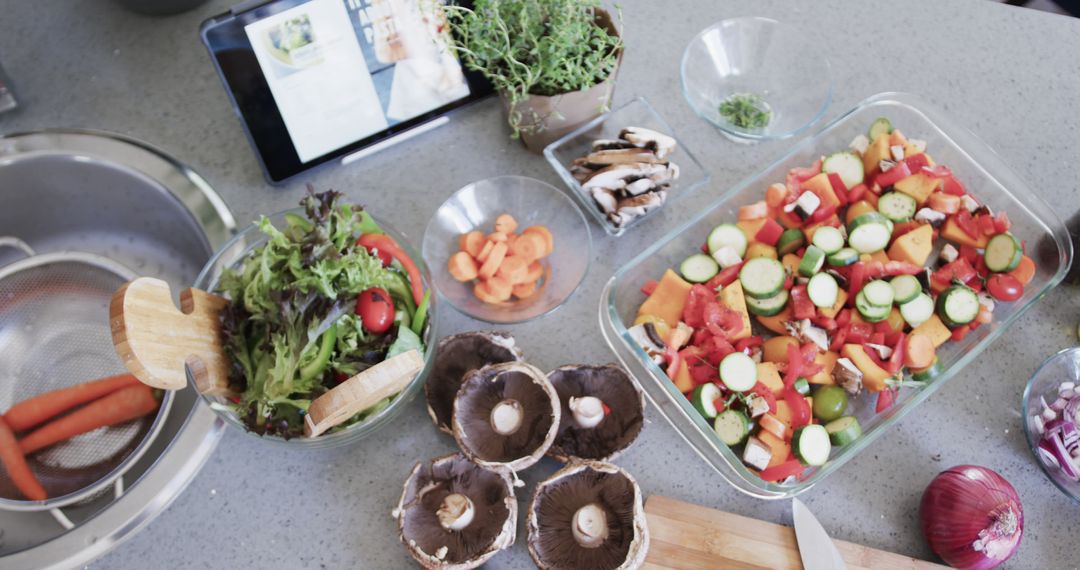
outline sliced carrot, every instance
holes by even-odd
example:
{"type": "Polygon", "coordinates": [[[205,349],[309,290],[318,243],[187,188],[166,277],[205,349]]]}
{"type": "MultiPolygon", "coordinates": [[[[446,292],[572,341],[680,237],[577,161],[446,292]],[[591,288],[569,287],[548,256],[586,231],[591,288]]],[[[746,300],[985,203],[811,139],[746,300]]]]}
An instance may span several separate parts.
{"type": "Polygon", "coordinates": [[[514,243],[514,255],[522,257],[526,259],[533,260],[539,259],[545,256],[546,252],[546,244],[542,235],[534,232],[525,232],[514,243]]]}
{"type": "Polygon", "coordinates": [[[28,499],[34,501],[45,501],[48,497],[47,493],[31,470],[10,426],[0,417],[0,462],[19,492],[28,499]]]}
{"type": "Polygon", "coordinates": [[[1031,282],[1036,272],[1036,268],[1032,259],[1025,255],[1024,254],[1018,266],[1013,270],[1009,274],[1019,280],[1022,284],[1026,285],[1031,282]]]}
{"type": "Polygon", "coordinates": [[[512,292],[512,285],[505,277],[495,276],[487,280],[487,284],[488,290],[494,298],[501,302],[509,299],[512,292]]]}
{"type": "Polygon", "coordinates": [[[459,251],[450,257],[448,264],[448,271],[455,280],[462,282],[466,282],[476,278],[478,273],[477,263],[470,254],[464,251],[459,251]]]}
{"type": "Polygon", "coordinates": [[[490,254],[494,247],[495,242],[489,241],[485,239],[485,241],[480,252],[474,256],[477,262],[482,264],[487,260],[490,254]]]}
{"type": "Polygon", "coordinates": [[[529,262],[522,258],[517,256],[509,256],[504,259],[495,276],[501,276],[506,278],[513,286],[527,281],[529,262]]]}
{"type": "Polygon", "coordinates": [[[494,242],[504,242],[508,241],[508,234],[504,232],[497,231],[488,235],[487,239],[494,242]]]}
{"type": "Polygon", "coordinates": [[[158,408],[159,402],[154,396],[152,389],[145,385],[140,384],[123,388],[93,402],[61,418],[44,425],[31,433],[18,442],[23,454],[29,454],[67,440],[78,435],[104,427],[118,424],[151,414],[158,408]]]}
{"type": "Polygon", "coordinates": [[[138,384],[138,379],[128,373],[79,384],[65,388],[44,393],[16,404],[3,415],[4,420],[12,430],[17,432],[29,429],[75,407],[98,399],[122,388],[138,384]]]}
{"type": "Polygon", "coordinates": [[[541,225],[537,225],[525,229],[522,233],[525,234],[538,234],[543,238],[545,245],[544,253],[541,257],[549,255],[554,251],[554,239],[552,234],[548,228],[541,225]]]}
{"type": "Polygon", "coordinates": [[[497,304],[501,302],[493,296],[486,281],[478,281],[474,287],[474,295],[483,302],[488,303],[497,304]]]}
{"type": "Polygon", "coordinates": [[[475,258],[479,256],[486,242],[484,234],[480,231],[472,231],[462,235],[459,241],[459,246],[461,250],[466,252],[471,256],[475,258]]]}
{"type": "Polygon", "coordinates": [[[514,242],[518,239],[519,235],[517,234],[511,233],[507,235],[507,244],[511,247],[511,251],[512,251],[512,247],[514,242]]]}
{"type": "Polygon", "coordinates": [[[533,261],[528,267],[528,273],[526,277],[526,282],[534,282],[538,280],[543,276],[544,272],[542,264],[538,261],[533,261]]]}
{"type": "Polygon", "coordinates": [[[959,210],[961,201],[959,196],[943,193],[945,192],[935,192],[929,195],[928,206],[934,210],[946,214],[956,214],[959,210]]]}
{"type": "Polygon", "coordinates": [[[513,233],[519,225],[513,216],[503,213],[496,218],[494,226],[496,231],[508,234],[513,233]]]}
{"type": "Polygon", "coordinates": [[[478,277],[484,279],[488,279],[495,275],[499,267],[502,263],[508,250],[505,242],[495,243],[489,255],[481,266],[478,272],[478,277]]]}
{"type": "Polygon", "coordinates": [[[740,207],[738,214],[738,220],[741,221],[757,220],[766,217],[768,213],[768,204],[764,201],[760,201],[755,203],[740,207]]]}
{"type": "Polygon", "coordinates": [[[526,299],[532,296],[536,293],[537,287],[536,281],[529,281],[527,282],[517,284],[512,287],[512,292],[513,296],[522,299],[526,299]]]}
{"type": "Polygon", "coordinates": [[[919,333],[912,333],[907,338],[904,364],[911,368],[925,368],[933,364],[935,356],[935,347],[932,339],[927,335],[919,333]]]}

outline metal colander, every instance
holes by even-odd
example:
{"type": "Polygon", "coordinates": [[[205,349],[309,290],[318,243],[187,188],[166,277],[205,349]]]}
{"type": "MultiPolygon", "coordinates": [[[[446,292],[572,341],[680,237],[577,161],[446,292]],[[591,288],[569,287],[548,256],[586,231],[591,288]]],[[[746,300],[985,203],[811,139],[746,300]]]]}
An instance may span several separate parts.
{"type": "MultiPolygon", "coordinates": [[[[29,257],[0,268],[0,412],[15,403],[39,394],[95,379],[125,372],[114,351],[109,326],[109,306],[113,292],[135,276],[130,270],[106,258],[81,252],[64,252],[35,255],[25,243],[9,238],[0,238],[0,244],[23,250],[29,257]]],[[[0,468],[0,507],[22,510],[46,510],[85,500],[108,488],[150,444],[171,404],[171,395],[167,392],[156,417],[146,417],[87,433],[29,456],[28,463],[50,497],[46,502],[25,501],[5,472],[0,468]]]]}

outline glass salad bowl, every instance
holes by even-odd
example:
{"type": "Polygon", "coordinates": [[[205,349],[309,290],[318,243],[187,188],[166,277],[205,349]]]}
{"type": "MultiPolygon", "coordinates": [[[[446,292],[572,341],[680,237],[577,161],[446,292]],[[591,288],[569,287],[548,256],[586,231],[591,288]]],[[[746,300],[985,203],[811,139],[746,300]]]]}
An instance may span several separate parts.
{"type": "MultiPolygon", "coordinates": [[[[426,327],[421,336],[424,343],[424,368],[410,381],[408,385],[383,407],[363,412],[369,414],[353,424],[335,428],[317,437],[297,437],[286,439],[271,435],[260,435],[250,431],[236,414],[228,406],[229,402],[223,397],[201,394],[203,399],[215,413],[229,425],[255,438],[280,444],[309,448],[328,448],[346,445],[359,440],[383,427],[400,414],[407,404],[421,389],[433,362],[435,335],[439,313],[435,294],[431,296],[426,327]]],[[[238,265],[251,251],[267,242],[268,238],[255,224],[251,224],[225,244],[206,264],[192,287],[210,292],[216,292],[224,270],[238,265]]],[[[379,218],[372,216],[381,229],[396,241],[419,268],[425,290],[430,289],[432,281],[430,273],[417,252],[410,245],[407,237],[379,218]]],[[[304,209],[298,208],[268,216],[269,220],[274,227],[281,229],[287,227],[287,216],[305,217],[304,209]]],[[[190,367],[187,371],[189,385],[195,386],[190,367]]]]}
{"type": "Polygon", "coordinates": [[[669,125],[643,97],[637,97],[629,102],[591,121],[547,146],[544,150],[545,159],[559,175],[570,190],[571,195],[578,203],[609,235],[620,236],[630,228],[647,219],[659,210],[654,210],[620,226],[611,222],[573,174],[571,170],[574,161],[589,154],[594,141],[618,139],[621,131],[628,127],[639,127],[652,130],[671,137],[675,140],[676,146],[668,160],[679,168],[679,177],[669,183],[662,208],[689,195],[709,181],[710,175],[669,125]]]}
{"type": "Polygon", "coordinates": [[[757,174],[720,195],[716,201],[618,270],[606,285],[600,302],[600,320],[605,338],[623,365],[632,371],[655,406],[675,428],[687,443],[730,484],[745,494],[765,499],[789,498],[807,490],[845,464],[944,385],[1003,333],[1036,301],[1065,277],[1073,252],[1067,229],[1055,212],[1018,178],[986,144],[914,95],[885,92],[865,100],[757,174]],[[881,413],[875,413],[875,397],[852,397],[848,410],[856,416],[864,434],[848,445],[833,448],[827,463],[804,474],[803,478],[792,483],[767,483],[745,465],[732,449],[722,443],[711,427],[657,365],[650,360],[628,332],[645,297],[640,289],[647,280],[656,279],[699,247],[711,228],[720,223],[735,220],[740,206],[761,200],[768,185],[783,180],[790,168],[807,166],[826,153],[846,148],[855,136],[863,134],[877,117],[886,117],[907,135],[925,140],[935,159],[951,168],[968,187],[977,188],[977,197],[994,211],[1008,211],[1014,234],[1027,242],[1027,253],[1036,263],[1036,273],[1018,301],[997,304],[992,323],[979,327],[959,342],[951,341],[937,349],[943,372],[921,387],[903,387],[892,405],[881,413]]]}
{"type": "MultiPolygon", "coordinates": [[[[1046,422],[1034,419],[1045,411],[1046,406],[1052,406],[1059,397],[1059,389],[1062,383],[1069,382],[1080,384],[1080,347],[1074,347],[1057,352],[1043,362],[1030,379],[1023,394],[1024,430],[1029,446],[1037,462],[1054,485],[1075,502],[1080,503],[1080,481],[1075,481],[1066,476],[1060,468],[1047,464],[1040,456],[1040,443],[1044,437],[1039,425],[1046,422]]],[[[1060,419],[1062,412],[1058,411],[1056,415],[1060,419]]],[[[1074,391],[1080,393],[1080,385],[1074,391]]]]}
{"type": "Polygon", "coordinates": [[[425,262],[433,269],[434,281],[439,293],[459,311],[478,320],[503,324],[519,323],[540,317],[558,308],[574,293],[583,280],[590,264],[592,247],[590,230],[583,213],[565,193],[551,185],[535,179],[521,176],[500,176],[468,184],[451,195],[437,210],[429,222],[423,238],[423,254],[425,262]],[[538,283],[536,292],[528,298],[496,303],[481,301],[474,293],[474,282],[459,282],[450,275],[448,264],[450,257],[460,250],[459,239],[462,235],[475,230],[487,235],[493,232],[496,217],[508,213],[516,219],[519,233],[530,226],[544,225],[555,239],[551,254],[539,260],[544,272],[538,283]]]}
{"type": "Polygon", "coordinates": [[[819,42],[804,28],[761,17],[744,17],[722,20],[705,29],[692,39],[684,51],[680,68],[683,93],[691,107],[702,117],[714,125],[726,136],[737,142],[750,142],[791,137],[804,131],[821,119],[830,103],[833,89],[830,64],[819,42]],[[755,119],[769,115],[767,123],[762,127],[755,119]]]}

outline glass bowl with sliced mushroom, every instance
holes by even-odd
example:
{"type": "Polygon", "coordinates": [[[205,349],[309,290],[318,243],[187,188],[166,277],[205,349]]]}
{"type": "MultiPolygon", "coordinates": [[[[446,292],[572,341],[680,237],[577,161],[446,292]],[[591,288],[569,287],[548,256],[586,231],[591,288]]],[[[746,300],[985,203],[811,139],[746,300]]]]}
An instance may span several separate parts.
{"type": "Polygon", "coordinates": [[[678,138],[671,127],[644,98],[639,97],[586,124],[549,145],[544,151],[544,156],[570,189],[571,194],[608,234],[618,236],[674,200],[684,197],[709,181],[710,175],[678,138]]]}
{"type": "Polygon", "coordinates": [[[558,308],[575,292],[583,280],[591,260],[592,239],[587,220],[579,207],[561,190],[540,180],[519,176],[499,176],[468,184],[451,195],[436,211],[429,222],[423,240],[423,257],[433,270],[434,282],[440,294],[459,311],[478,320],[503,324],[519,323],[543,316],[558,308]]]}
{"type": "Polygon", "coordinates": [[[261,218],[218,251],[196,279],[193,289],[220,295],[219,311],[212,320],[221,328],[220,353],[224,365],[215,373],[212,359],[188,359],[187,374],[212,409],[230,425],[266,440],[310,447],[330,447],[350,443],[379,429],[399,414],[408,400],[421,390],[432,360],[437,311],[429,271],[403,235],[336,192],[331,191],[304,196],[300,208],[261,218]],[[216,386],[206,389],[208,375],[216,386]]]}

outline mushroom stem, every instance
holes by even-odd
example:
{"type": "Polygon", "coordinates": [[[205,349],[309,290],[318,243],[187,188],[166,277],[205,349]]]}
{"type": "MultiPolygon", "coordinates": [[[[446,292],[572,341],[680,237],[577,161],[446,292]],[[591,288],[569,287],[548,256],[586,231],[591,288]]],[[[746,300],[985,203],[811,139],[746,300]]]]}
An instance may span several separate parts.
{"type": "Polygon", "coordinates": [[[605,417],[604,407],[602,401],[595,397],[589,396],[579,398],[571,397],[569,401],[568,406],[572,413],[575,421],[580,427],[587,429],[596,427],[605,417]]]}
{"type": "Polygon", "coordinates": [[[511,399],[507,399],[498,403],[492,410],[490,418],[490,422],[492,427],[495,432],[501,435],[509,435],[514,433],[520,428],[523,421],[523,410],[521,405],[517,400],[511,399]]]}
{"type": "Polygon", "coordinates": [[[473,520],[475,513],[475,509],[473,503],[467,496],[457,493],[453,493],[445,497],[436,513],[437,518],[444,529],[452,531],[460,531],[467,527],[473,520]]]}
{"type": "Polygon", "coordinates": [[[572,525],[572,533],[578,544],[586,548],[595,548],[603,544],[608,536],[607,513],[595,503],[591,503],[577,510],[573,516],[572,525]]]}

